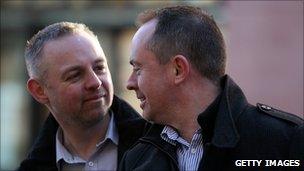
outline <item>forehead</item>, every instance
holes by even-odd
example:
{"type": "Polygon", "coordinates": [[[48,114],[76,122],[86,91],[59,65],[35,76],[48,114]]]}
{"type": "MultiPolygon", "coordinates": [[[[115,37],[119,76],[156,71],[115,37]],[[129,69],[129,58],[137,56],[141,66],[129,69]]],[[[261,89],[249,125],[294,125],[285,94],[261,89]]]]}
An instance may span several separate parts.
{"type": "Polygon", "coordinates": [[[44,45],[42,53],[42,56],[44,56],[47,58],[44,60],[51,59],[55,59],[56,57],[65,58],[71,58],[77,56],[83,55],[84,56],[96,56],[100,57],[105,58],[104,52],[103,51],[97,39],[88,34],[84,32],[83,33],[79,33],[65,36],[54,40],[49,41],[44,45]]]}
{"type": "Polygon", "coordinates": [[[150,40],[150,39],[153,34],[154,33],[157,22],[157,20],[155,19],[153,19],[149,21],[140,27],[135,34],[132,40],[132,43],[133,45],[144,44],[149,40],[150,40]]]}
{"type": "Polygon", "coordinates": [[[52,72],[59,72],[67,68],[75,66],[90,66],[98,61],[99,62],[105,62],[106,64],[106,59],[103,51],[97,39],[86,33],[77,34],[69,35],[62,37],[58,39],[47,42],[44,47],[42,53],[42,66],[47,70],[52,70],[52,72]]]}
{"type": "Polygon", "coordinates": [[[90,46],[96,50],[100,49],[101,50],[102,50],[97,39],[97,38],[94,37],[85,32],[81,32],[79,33],[75,33],[66,35],[62,37],[60,37],[54,40],[51,40],[45,43],[43,50],[46,51],[49,49],[61,47],[65,47],[62,49],[59,50],[68,49],[77,49],[82,48],[85,46],[89,47],[90,46]]]}
{"type": "Polygon", "coordinates": [[[157,19],[153,19],[151,20],[140,27],[135,34],[132,40],[131,50],[131,54],[130,61],[132,63],[137,61],[138,53],[145,51],[145,52],[149,51],[146,47],[147,43],[151,38],[155,30],[155,27],[157,23],[157,19]]]}

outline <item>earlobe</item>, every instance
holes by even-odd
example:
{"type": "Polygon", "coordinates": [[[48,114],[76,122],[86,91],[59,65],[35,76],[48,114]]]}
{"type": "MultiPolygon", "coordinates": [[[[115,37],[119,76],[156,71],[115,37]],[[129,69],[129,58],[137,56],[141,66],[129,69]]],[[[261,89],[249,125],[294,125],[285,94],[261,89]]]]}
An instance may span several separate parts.
{"type": "Polygon", "coordinates": [[[175,71],[175,78],[174,80],[175,84],[179,84],[181,82],[188,76],[190,68],[190,65],[187,59],[187,58],[182,55],[177,55],[173,58],[173,62],[174,66],[173,64],[175,71]]]}
{"type": "Polygon", "coordinates": [[[46,94],[45,93],[43,85],[41,85],[41,84],[38,80],[34,79],[29,79],[27,82],[27,88],[29,92],[33,97],[34,98],[40,103],[45,104],[48,102],[48,98],[46,94]]]}

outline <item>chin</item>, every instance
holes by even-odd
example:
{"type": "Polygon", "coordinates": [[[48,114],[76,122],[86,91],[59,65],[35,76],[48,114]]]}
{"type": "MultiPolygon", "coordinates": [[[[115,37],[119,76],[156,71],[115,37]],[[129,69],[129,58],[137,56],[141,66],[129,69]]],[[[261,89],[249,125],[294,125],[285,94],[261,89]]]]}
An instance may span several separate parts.
{"type": "Polygon", "coordinates": [[[105,115],[97,114],[99,115],[95,114],[97,115],[94,114],[94,116],[87,117],[82,119],[82,124],[86,126],[93,126],[97,124],[101,121],[103,120],[104,116],[105,115]]]}

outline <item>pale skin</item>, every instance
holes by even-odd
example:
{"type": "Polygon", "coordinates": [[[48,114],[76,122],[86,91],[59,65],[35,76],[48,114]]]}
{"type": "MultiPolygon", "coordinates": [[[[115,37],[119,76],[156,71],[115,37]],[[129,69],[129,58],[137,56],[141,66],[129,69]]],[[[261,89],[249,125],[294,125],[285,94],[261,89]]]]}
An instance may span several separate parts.
{"type": "Polygon", "coordinates": [[[131,57],[130,62],[133,67],[133,72],[128,80],[127,87],[130,90],[134,90],[141,101],[141,106],[143,110],[143,117],[156,123],[173,126],[186,141],[190,142],[194,134],[200,127],[197,121],[198,115],[206,109],[215,99],[219,93],[219,88],[206,78],[200,75],[191,65],[189,60],[185,56],[178,54],[174,56],[165,64],[160,64],[155,54],[146,48],[147,39],[149,40],[155,29],[157,21],[156,19],[152,19],[139,28],[132,40],[131,57]]]}
{"type": "Polygon", "coordinates": [[[108,126],[110,118],[108,112],[110,106],[113,98],[113,85],[105,56],[97,40],[85,32],[65,36],[58,39],[47,42],[43,49],[43,57],[41,66],[46,68],[47,73],[44,79],[32,77],[28,80],[27,87],[32,96],[39,102],[47,106],[59,124],[63,131],[64,145],[72,154],[77,155],[86,160],[96,151],[96,144],[104,139],[108,126]]]}

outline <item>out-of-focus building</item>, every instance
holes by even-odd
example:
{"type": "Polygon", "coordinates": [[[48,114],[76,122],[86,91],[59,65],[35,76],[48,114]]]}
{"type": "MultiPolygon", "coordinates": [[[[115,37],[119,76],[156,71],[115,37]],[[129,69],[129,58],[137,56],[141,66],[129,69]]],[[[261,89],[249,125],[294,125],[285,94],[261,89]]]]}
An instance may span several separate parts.
{"type": "Polygon", "coordinates": [[[6,170],[15,169],[28,152],[48,112],[45,108],[36,102],[29,94],[26,89],[27,76],[23,56],[25,42],[39,30],[50,24],[61,21],[81,22],[90,27],[97,35],[107,57],[112,75],[116,94],[124,98],[140,112],[139,104],[133,92],[127,91],[125,87],[126,81],[131,71],[129,64],[130,48],[130,42],[136,30],[134,23],[137,14],[145,9],[154,8],[177,4],[188,4],[201,7],[213,15],[223,32],[226,40],[228,56],[227,71],[242,88],[247,96],[249,101],[254,104],[258,102],[265,103],[280,109],[291,112],[303,118],[303,2],[297,1],[252,1],[248,2],[238,1],[161,1],[95,1],[91,0],[83,1],[31,1],[3,0],[1,4],[1,169],[6,170]]]}

